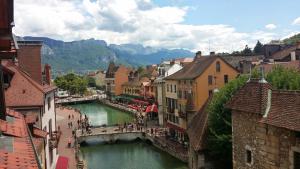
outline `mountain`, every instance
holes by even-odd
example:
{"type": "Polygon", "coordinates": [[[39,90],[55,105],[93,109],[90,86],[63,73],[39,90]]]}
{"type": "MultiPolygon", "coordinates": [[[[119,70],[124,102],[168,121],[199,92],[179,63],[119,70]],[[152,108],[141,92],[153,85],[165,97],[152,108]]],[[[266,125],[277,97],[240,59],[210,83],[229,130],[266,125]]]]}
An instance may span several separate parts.
{"type": "Polygon", "coordinates": [[[300,41],[300,33],[298,34],[297,34],[288,38],[287,38],[282,41],[286,44],[293,45],[300,41]]]}
{"type": "Polygon", "coordinates": [[[26,36],[19,39],[30,40],[39,40],[43,41],[42,54],[42,64],[47,63],[51,65],[54,72],[62,72],[62,73],[71,71],[80,72],[87,72],[85,71],[100,69],[98,68],[106,69],[109,62],[113,61],[124,64],[128,66],[137,66],[160,63],[162,59],[164,60],[172,58],[185,57],[191,57],[195,54],[187,50],[181,49],[171,49],[173,50],[148,47],[138,44],[123,44],[119,45],[113,44],[108,45],[105,41],[92,39],[74,41],[70,42],[66,42],[45,37],[34,37],[26,36]]]}

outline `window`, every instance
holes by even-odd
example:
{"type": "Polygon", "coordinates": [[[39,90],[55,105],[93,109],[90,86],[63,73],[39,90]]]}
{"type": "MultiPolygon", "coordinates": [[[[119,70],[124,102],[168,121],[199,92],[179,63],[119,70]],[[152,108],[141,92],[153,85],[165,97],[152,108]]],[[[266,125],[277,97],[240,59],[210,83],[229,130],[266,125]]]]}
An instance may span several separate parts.
{"type": "Polygon", "coordinates": [[[51,108],[51,97],[49,97],[47,98],[48,110],[51,108]]]}
{"type": "Polygon", "coordinates": [[[216,72],[220,72],[221,67],[220,66],[220,62],[218,60],[216,63],[216,72]]]}
{"type": "Polygon", "coordinates": [[[174,85],[174,93],[176,93],[176,89],[177,91],[176,86],[176,85],[174,85]]]}
{"type": "Polygon", "coordinates": [[[228,75],[224,75],[224,84],[227,84],[228,82],[228,75]]]}
{"type": "Polygon", "coordinates": [[[187,99],[187,95],[188,95],[186,90],[185,92],[184,90],[184,99],[187,99]]]}
{"type": "Polygon", "coordinates": [[[211,85],[212,85],[213,81],[213,78],[210,74],[208,77],[208,84],[211,85]]]}
{"type": "Polygon", "coordinates": [[[178,92],[178,98],[182,98],[182,91],[180,89],[178,92]]]}
{"type": "Polygon", "coordinates": [[[169,85],[167,83],[167,92],[169,92],[169,85]]]}
{"type": "Polygon", "coordinates": [[[175,118],[175,123],[179,124],[179,119],[177,115],[175,118]]]}
{"type": "Polygon", "coordinates": [[[190,85],[193,85],[193,81],[191,79],[190,81],[190,85]]]}
{"type": "Polygon", "coordinates": [[[172,94],[173,90],[173,87],[171,83],[170,87],[170,91],[172,94]]]}
{"type": "Polygon", "coordinates": [[[294,160],[294,166],[293,164],[294,168],[295,169],[296,169],[300,168],[300,152],[294,152],[294,157],[293,162],[294,160]]]}
{"type": "Polygon", "coordinates": [[[246,146],[246,155],[245,159],[246,157],[245,161],[246,159],[246,164],[251,165],[253,164],[253,155],[251,150],[249,146],[246,146]]]}

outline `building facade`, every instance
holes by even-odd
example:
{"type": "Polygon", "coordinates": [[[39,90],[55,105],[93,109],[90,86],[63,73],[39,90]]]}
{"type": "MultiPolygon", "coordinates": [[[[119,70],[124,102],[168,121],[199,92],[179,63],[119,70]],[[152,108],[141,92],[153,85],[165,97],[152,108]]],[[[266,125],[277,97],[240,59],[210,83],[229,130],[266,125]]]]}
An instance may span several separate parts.
{"type": "Polygon", "coordinates": [[[252,169],[263,168],[286,169],[296,169],[300,168],[300,122],[300,91],[289,91],[275,90],[264,80],[254,80],[252,79],[237,92],[227,104],[227,105],[232,111],[232,124],[233,160],[233,169],[252,169]]]}
{"type": "MultiPolygon", "coordinates": [[[[165,78],[166,102],[166,112],[164,113],[170,114],[167,119],[167,125],[170,131],[174,130],[176,135],[172,134],[177,140],[181,140],[182,138],[187,138],[186,135],[187,124],[191,121],[195,114],[205,103],[210,95],[215,91],[222,87],[231,80],[236,78],[238,71],[229,64],[222,58],[213,54],[213,53],[209,56],[202,56],[200,51],[195,57],[194,61],[185,66],[184,68],[177,72],[172,75],[165,78]],[[193,106],[193,110],[190,110],[191,113],[187,113],[187,101],[190,94],[193,106]],[[181,134],[185,133],[183,137],[181,134]]],[[[187,139],[183,140],[187,142],[187,139]]]]}
{"type": "Polygon", "coordinates": [[[129,71],[125,66],[121,65],[117,66],[112,62],[110,63],[105,76],[105,83],[107,95],[108,98],[110,99],[115,96],[121,95],[123,91],[122,89],[122,85],[127,82],[128,82],[128,77],[129,71]]]}

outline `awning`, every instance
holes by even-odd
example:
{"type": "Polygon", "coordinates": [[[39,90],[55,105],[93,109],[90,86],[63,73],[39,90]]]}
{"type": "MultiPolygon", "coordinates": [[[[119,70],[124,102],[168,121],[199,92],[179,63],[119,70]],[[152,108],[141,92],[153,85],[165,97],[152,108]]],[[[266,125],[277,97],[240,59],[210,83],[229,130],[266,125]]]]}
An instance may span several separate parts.
{"type": "Polygon", "coordinates": [[[148,102],[136,99],[133,99],[132,101],[137,103],[146,105],[149,104],[148,102]]]}
{"type": "Polygon", "coordinates": [[[69,168],[68,165],[68,160],[69,162],[68,157],[63,156],[59,156],[56,164],[56,169],[68,169],[69,168]]]}
{"type": "Polygon", "coordinates": [[[153,112],[158,113],[158,110],[157,105],[153,104],[154,105],[147,106],[146,111],[144,112],[148,113],[153,112]]]}
{"type": "Polygon", "coordinates": [[[172,128],[172,129],[182,132],[183,134],[186,130],[173,124],[167,122],[167,126],[168,128],[172,128]]]}

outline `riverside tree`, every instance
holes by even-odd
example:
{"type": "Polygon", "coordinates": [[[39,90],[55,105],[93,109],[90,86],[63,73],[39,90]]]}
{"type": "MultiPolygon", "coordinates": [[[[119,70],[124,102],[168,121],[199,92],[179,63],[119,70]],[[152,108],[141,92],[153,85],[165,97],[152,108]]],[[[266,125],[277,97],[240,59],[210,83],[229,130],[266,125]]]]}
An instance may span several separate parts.
{"type": "MultiPolygon", "coordinates": [[[[241,76],[236,79],[231,81],[227,84],[217,93],[215,93],[212,99],[207,108],[209,114],[208,127],[208,145],[209,153],[213,160],[217,161],[218,168],[232,168],[232,139],[231,116],[231,111],[223,106],[225,105],[238,89],[244,85],[249,78],[245,76],[241,76]]],[[[294,69],[287,69],[280,66],[276,66],[271,72],[267,74],[266,79],[273,87],[275,89],[296,90],[300,90],[300,72],[294,69]]],[[[252,77],[258,77],[258,72],[254,69],[252,77]]]]}
{"type": "Polygon", "coordinates": [[[54,81],[56,86],[61,89],[69,91],[72,94],[78,94],[83,95],[87,89],[88,82],[87,79],[81,76],[77,75],[73,73],[70,73],[65,75],[57,77],[54,81]]]}

